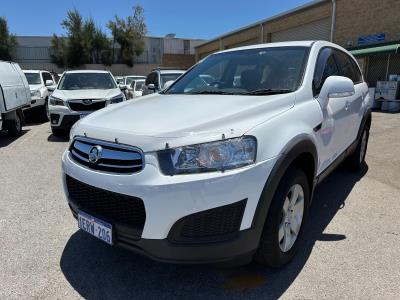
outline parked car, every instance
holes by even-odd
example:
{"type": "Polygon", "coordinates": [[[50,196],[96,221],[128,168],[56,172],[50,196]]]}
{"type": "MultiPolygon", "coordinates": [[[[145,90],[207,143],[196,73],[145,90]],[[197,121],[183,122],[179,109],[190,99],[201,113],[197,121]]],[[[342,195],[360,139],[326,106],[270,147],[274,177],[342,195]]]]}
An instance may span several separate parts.
{"type": "Polygon", "coordinates": [[[186,71],[184,70],[175,69],[167,68],[157,68],[152,70],[152,72],[147,75],[144,88],[143,89],[143,95],[146,95],[158,92],[164,89],[166,83],[170,83],[174,81],[186,71]]]}
{"type": "Polygon", "coordinates": [[[142,96],[143,89],[145,82],[145,80],[143,79],[137,79],[133,81],[132,81],[130,85],[127,89],[127,99],[131,99],[136,98],[142,96]]]}
{"type": "Polygon", "coordinates": [[[64,135],[72,126],[76,122],[92,112],[103,108],[110,104],[120,103],[126,100],[125,96],[118,87],[114,78],[110,72],[104,71],[77,70],[79,71],[68,71],[64,72],[59,82],[57,87],[49,98],[49,109],[52,133],[56,136],[64,135]]]}
{"type": "Polygon", "coordinates": [[[25,76],[18,64],[12,62],[0,61],[0,130],[7,130],[10,136],[17,136],[21,134],[24,117],[22,109],[30,104],[31,100],[29,86],[25,76]]]}
{"type": "Polygon", "coordinates": [[[124,83],[124,77],[122,76],[115,76],[115,79],[118,85],[119,86],[124,83]]]}
{"type": "Polygon", "coordinates": [[[123,81],[118,85],[121,87],[129,88],[131,85],[133,81],[138,80],[145,80],[146,78],[146,76],[134,75],[131,75],[123,77],[123,81]]]}
{"type": "Polygon", "coordinates": [[[342,162],[355,170],[364,166],[371,121],[368,90],[357,62],[351,54],[341,47],[329,42],[319,41],[304,41],[256,45],[227,50],[208,56],[182,76],[166,90],[140,101],[132,101],[94,113],[77,124],[72,130],[70,144],[62,157],[64,187],[72,213],[78,220],[79,228],[110,244],[124,247],[160,261],[188,263],[222,262],[247,258],[269,266],[280,267],[290,262],[300,247],[315,186],[342,162]],[[215,79],[211,82],[204,82],[211,77],[215,79]]]}
{"type": "Polygon", "coordinates": [[[32,109],[39,109],[41,113],[43,119],[47,120],[49,119],[48,104],[48,100],[49,96],[56,86],[55,79],[50,72],[45,71],[41,70],[23,70],[29,85],[30,89],[31,100],[30,107],[32,109]]]}

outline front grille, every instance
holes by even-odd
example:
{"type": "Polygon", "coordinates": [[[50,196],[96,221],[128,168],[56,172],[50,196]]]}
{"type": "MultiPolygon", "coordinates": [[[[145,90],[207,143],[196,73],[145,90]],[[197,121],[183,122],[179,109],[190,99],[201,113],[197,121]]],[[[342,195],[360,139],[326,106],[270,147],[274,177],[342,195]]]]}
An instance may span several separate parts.
{"type": "Polygon", "coordinates": [[[66,182],[70,201],[76,205],[78,209],[82,210],[97,217],[102,218],[112,223],[116,223],[123,226],[127,226],[141,232],[143,229],[146,217],[145,209],[143,201],[139,198],[108,191],[85,184],[67,175],[66,176],[66,182]]]}
{"type": "Polygon", "coordinates": [[[77,137],[70,146],[70,153],[73,160],[89,168],[96,170],[114,173],[130,174],[140,172],[144,167],[144,156],[141,150],[135,147],[86,138],[81,137],[77,137]],[[97,156],[93,156],[93,152],[96,152],[97,156]]]}
{"type": "Polygon", "coordinates": [[[106,103],[105,101],[94,101],[90,104],[84,104],[82,101],[84,100],[82,100],[75,102],[69,101],[68,104],[71,110],[80,112],[83,111],[95,111],[101,109],[105,107],[106,103]]]}
{"type": "Polygon", "coordinates": [[[239,231],[243,215],[247,200],[243,200],[238,202],[220,207],[204,211],[187,216],[178,221],[173,227],[170,232],[169,237],[173,242],[210,242],[221,241],[233,238],[239,231]]]}

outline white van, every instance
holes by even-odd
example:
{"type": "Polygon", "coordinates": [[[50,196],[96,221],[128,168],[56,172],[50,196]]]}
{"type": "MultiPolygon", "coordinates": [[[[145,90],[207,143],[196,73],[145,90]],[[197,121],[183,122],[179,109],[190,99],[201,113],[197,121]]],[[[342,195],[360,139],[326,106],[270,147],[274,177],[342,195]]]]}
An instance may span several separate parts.
{"type": "Polygon", "coordinates": [[[22,130],[22,124],[24,119],[23,115],[22,108],[30,104],[30,89],[26,77],[17,63],[2,61],[0,61],[0,130],[7,130],[10,136],[19,136],[22,130]]]}

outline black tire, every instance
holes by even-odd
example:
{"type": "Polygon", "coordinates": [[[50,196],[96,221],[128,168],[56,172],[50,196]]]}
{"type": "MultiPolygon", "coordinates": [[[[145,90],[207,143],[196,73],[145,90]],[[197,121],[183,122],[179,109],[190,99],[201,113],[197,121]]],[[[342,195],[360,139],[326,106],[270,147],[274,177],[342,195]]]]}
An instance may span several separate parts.
{"type": "Polygon", "coordinates": [[[303,234],[304,225],[307,219],[308,215],[310,200],[310,191],[309,182],[306,175],[302,170],[295,168],[289,168],[285,175],[283,176],[272,201],[264,227],[260,242],[259,247],[255,255],[255,261],[266,266],[277,268],[285,265],[291,261],[296,253],[303,234]],[[283,210],[284,203],[290,192],[291,188],[296,185],[300,185],[303,189],[304,203],[303,217],[301,223],[297,236],[292,246],[285,252],[281,249],[279,237],[279,227],[282,220],[283,210]]]}
{"type": "Polygon", "coordinates": [[[46,122],[50,120],[49,112],[48,107],[48,98],[47,100],[46,98],[45,103],[40,109],[41,109],[40,113],[41,115],[41,119],[46,122]]]}
{"type": "Polygon", "coordinates": [[[13,137],[17,137],[21,135],[22,131],[22,119],[19,113],[16,113],[15,115],[15,119],[13,120],[7,120],[7,131],[9,136],[13,137]]]}
{"type": "Polygon", "coordinates": [[[369,125],[365,126],[362,132],[356,148],[354,152],[346,159],[345,164],[345,165],[348,169],[356,171],[361,169],[365,164],[365,158],[368,146],[369,134],[369,129],[370,131],[369,125]]]}
{"type": "Polygon", "coordinates": [[[52,129],[52,135],[56,137],[65,137],[66,135],[66,131],[64,129],[54,128],[52,126],[51,131],[52,129]]]}

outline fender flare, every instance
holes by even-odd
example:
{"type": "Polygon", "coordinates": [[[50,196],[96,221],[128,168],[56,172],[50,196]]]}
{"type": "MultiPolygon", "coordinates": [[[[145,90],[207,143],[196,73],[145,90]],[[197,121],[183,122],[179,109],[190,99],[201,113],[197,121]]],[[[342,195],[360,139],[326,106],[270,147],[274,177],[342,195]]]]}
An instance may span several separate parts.
{"type": "Polygon", "coordinates": [[[288,144],[287,144],[279,158],[275,164],[266,182],[258,203],[253,219],[252,227],[255,231],[257,244],[257,248],[260,240],[272,201],[279,184],[283,176],[295,160],[298,157],[303,154],[311,154],[314,159],[314,173],[310,188],[310,199],[312,199],[313,192],[316,182],[316,172],[318,164],[318,160],[317,149],[313,141],[307,135],[303,135],[297,137],[288,144]]]}

